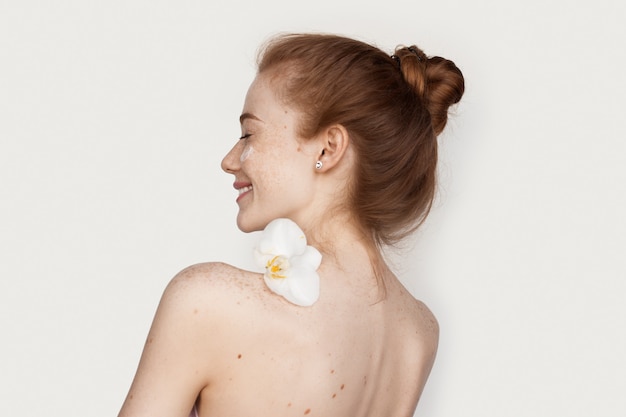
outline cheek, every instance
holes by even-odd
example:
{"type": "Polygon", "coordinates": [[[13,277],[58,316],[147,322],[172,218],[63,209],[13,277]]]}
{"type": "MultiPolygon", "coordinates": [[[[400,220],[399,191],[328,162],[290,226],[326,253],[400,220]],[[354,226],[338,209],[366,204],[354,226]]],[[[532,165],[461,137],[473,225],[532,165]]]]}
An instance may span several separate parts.
{"type": "Polygon", "coordinates": [[[242,163],[244,162],[253,155],[254,151],[253,147],[251,146],[246,146],[240,156],[240,163],[242,163]]]}

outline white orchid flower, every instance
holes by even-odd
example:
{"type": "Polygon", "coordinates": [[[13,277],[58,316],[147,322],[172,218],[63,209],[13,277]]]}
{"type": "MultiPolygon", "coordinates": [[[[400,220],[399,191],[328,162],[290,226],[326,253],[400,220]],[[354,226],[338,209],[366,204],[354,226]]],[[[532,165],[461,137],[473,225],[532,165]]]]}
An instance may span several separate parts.
{"type": "Polygon", "coordinates": [[[272,221],[268,224],[262,233],[260,241],[254,252],[256,261],[260,267],[265,268],[264,279],[270,290],[294,304],[301,306],[310,306],[318,300],[320,291],[319,276],[316,272],[321,262],[322,257],[319,251],[312,246],[308,246],[304,233],[296,223],[286,218],[280,218],[272,221]]]}

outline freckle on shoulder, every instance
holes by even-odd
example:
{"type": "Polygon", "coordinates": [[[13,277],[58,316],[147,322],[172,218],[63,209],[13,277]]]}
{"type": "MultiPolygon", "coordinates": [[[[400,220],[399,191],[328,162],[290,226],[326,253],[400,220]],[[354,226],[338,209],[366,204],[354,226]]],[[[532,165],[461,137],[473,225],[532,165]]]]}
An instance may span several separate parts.
{"type": "Polygon", "coordinates": [[[426,354],[434,358],[435,352],[436,352],[439,338],[439,325],[434,315],[426,305],[420,301],[416,299],[415,320],[414,335],[424,346],[426,354]]]}
{"type": "Polygon", "coordinates": [[[192,265],[184,269],[176,275],[175,279],[190,280],[200,280],[204,281],[208,280],[213,281],[218,281],[226,279],[237,279],[244,275],[246,271],[240,269],[225,263],[219,262],[207,262],[192,265]]]}
{"type": "Polygon", "coordinates": [[[429,308],[421,301],[415,300],[414,307],[415,305],[415,317],[421,325],[430,331],[438,334],[438,323],[436,318],[429,308]]]}
{"type": "Polygon", "coordinates": [[[185,289],[190,292],[207,293],[219,293],[235,291],[238,292],[251,290],[259,285],[259,279],[262,275],[248,272],[224,263],[216,262],[208,262],[193,265],[186,268],[180,272],[173,278],[168,287],[175,291],[185,289]]]}

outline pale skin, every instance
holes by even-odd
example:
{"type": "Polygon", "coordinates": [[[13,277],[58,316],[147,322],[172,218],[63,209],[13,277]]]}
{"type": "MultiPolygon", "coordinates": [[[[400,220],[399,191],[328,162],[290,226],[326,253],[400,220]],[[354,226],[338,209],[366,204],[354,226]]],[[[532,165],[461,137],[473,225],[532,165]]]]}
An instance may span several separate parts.
{"type": "Polygon", "coordinates": [[[251,136],[238,142],[223,160],[222,168],[235,176],[235,187],[245,190],[238,198],[239,211],[237,222],[242,231],[262,230],[273,218],[287,217],[299,224],[323,256],[319,271],[321,286],[320,299],[311,307],[297,307],[267,289],[260,274],[217,263],[195,265],[179,273],[166,289],[158,309],[133,383],[119,417],[187,417],[195,402],[201,417],[273,416],[376,417],[412,416],[434,360],[438,337],[437,323],[428,309],[411,295],[383,263],[380,269],[384,288],[374,274],[370,247],[351,220],[353,215],[335,204],[345,195],[345,186],[355,162],[348,132],[340,125],[330,126],[315,137],[303,141],[297,134],[298,112],[283,103],[274,96],[268,74],[260,74],[251,86],[246,99],[242,119],[243,134],[251,136]],[[323,162],[323,169],[314,169],[317,159],[323,162]]]}

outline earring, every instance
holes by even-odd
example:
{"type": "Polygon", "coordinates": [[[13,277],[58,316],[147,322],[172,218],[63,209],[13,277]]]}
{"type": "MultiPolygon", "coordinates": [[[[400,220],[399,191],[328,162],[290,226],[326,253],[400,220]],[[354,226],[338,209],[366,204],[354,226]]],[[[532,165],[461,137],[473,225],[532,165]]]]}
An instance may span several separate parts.
{"type": "Polygon", "coordinates": [[[321,169],[323,165],[322,161],[318,160],[315,165],[315,168],[319,170],[320,169],[321,169]]]}

